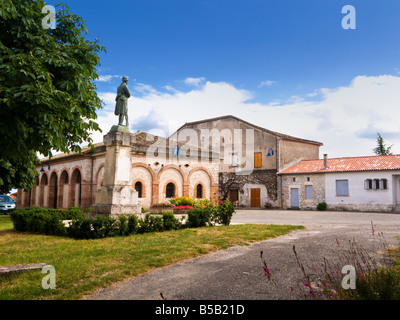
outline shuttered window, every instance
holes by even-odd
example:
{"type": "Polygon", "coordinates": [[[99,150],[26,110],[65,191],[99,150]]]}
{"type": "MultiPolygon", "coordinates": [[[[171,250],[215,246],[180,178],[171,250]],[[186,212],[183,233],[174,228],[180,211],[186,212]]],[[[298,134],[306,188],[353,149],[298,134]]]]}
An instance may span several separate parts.
{"type": "Polygon", "coordinates": [[[348,184],[348,180],[336,180],[336,195],[339,196],[347,196],[349,195],[348,184]]]}
{"type": "Polygon", "coordinates": [[[310,185],[306,185],[305,188],[306,193],[305,198],[306,199],[308,200],[312,199],[312,186],[310,185]]]}
{"type": "Polygon", "coordinates": [[[262,165],[262,160],[261,155],[263,154],[259,153],[255,153],[254,156],[254,167],[256,168],[260,168],[262,165]]]}

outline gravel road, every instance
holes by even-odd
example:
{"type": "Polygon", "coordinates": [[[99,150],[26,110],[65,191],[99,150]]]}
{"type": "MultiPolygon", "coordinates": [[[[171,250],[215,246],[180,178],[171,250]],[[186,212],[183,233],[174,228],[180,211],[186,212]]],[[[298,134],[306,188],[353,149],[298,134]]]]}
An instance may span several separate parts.
{"type": "Polygon", "coordinates": [[[381,233],[389,245],[398,245],[400,232],[400,214],[367,213],[359,212],[329,212],[285,210],[239,210],[233,217],[232,224],[282,224],[303,225],[307,228],[280,237],[255,243],[249,246],[235,247],[180,262],[115,284],[108,288],[102,289],[84,299],[105,300],[161,300],[160,292],[169,300],[288,300],[305,299],[302,295],[291,291],[290,287],[296,288],[304,283],[302,272],[297,264],[293,250],[294,245],[301,261],[308,266],[322,265],[324,257],[334,263],[338,256],[349,248],[349,241],[355,241],[379,260],[377,252],[382,249],[381,233]],[[272,282],[266,279],[260,255],[261,250],[270,271],[272,282]],[[371,222],[375,225],[373,232],[371,222]]]}

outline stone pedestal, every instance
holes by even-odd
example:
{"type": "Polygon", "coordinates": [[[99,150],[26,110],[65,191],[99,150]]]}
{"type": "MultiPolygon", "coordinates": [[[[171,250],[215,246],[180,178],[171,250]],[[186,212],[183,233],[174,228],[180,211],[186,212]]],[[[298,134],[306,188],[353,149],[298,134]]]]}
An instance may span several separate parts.
{"type": "Polygon", "coordinates": [[[131,177],[131,149],[134,142],[134,137],[126,127],[118,128],[122,126],[113,126],[109,133],[104,136],[103,140],[106,146],[107,150],[104,169],[103,187],[96,195],[96,203],[92,207],[92,214],[97,215],[106,215],[116,217],[120,215],[137,214],[141,212],[141,208],[138,202],[138,192],[132,187],[133,177],[131,177]]]}

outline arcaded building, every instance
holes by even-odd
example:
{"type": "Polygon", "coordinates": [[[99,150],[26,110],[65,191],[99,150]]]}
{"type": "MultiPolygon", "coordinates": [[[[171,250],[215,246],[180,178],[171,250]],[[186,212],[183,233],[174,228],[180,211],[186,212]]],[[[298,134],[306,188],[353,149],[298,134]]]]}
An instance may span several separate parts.
{"type": "MultiPolygon", "coordinates": [[[[173,196],[187,196],[193,198],[209,198],[218,193],[218,178],[219,162],[212,161],[219,156],[203,150],[196,154],[208,155],[201,158],[183,155],[179,150],[185,150],[185,144],[153,135],[143,132],[132,133],[135,142],[132,146],[129,170],[130,181],[132,186],[138,193],[139,205],[147,210],[151,205],[165,201],[173,196]]],[[[41,159],[41,165],[37,167],[40,174],[34,187],[30,191],[18,190],[17,202],[18,208],[33,206],[56,208],[67,208],[71,206],[78,206],[84,209],[90,207],[96,203],[96,197],[102,189],[105,161],[107,149],[104,143],[98,143],[93,150],[89,148],[82,148],[82,153],[58,154],[49,159],[41,159]]]]}
{"type": "MultiPolygon", "coordinates": [[[[154,204],[162,202],[174,196],[187,196],[193,198],[212,198],[214,194],[230,198],[236,205],[255,208],[263,207],[267,203],[281,208],[285,196],[277,173],[295,163],[302,160],[319,159],[320,142],[299,138],[276,132],[255,125],[228,114],[227,116],[186,123],[168,138],[162,138],[142,132],[133,134],[135,141],[131,150],[129,174],[131,185],[138,191],[139,205],[146,209],[154,204]]],[[[62,154],[54,156],[50,159],[42,159],[38,170],[40,174],[36,184],[31,191],[19,190],[17,199],[18,207],[36,206],[58,208],[67,208],[71,206],[91,207],[95,203],[103,184],[104,165],[107,151],[105,143],[97,143],[94,149],[83,148],[81,153],[62,154]]]]}

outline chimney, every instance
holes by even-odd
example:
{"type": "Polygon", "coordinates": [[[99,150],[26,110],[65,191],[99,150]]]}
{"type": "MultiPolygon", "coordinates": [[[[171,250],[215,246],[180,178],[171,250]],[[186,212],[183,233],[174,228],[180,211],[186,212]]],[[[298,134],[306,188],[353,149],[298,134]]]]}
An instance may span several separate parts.
{"type": "Polygon", "coordinates": [[[324,154],[324,169],[328,169],[328,155],[326,154],[324,154]]]}

